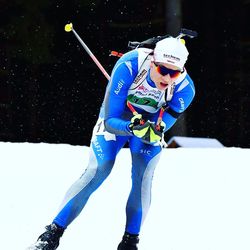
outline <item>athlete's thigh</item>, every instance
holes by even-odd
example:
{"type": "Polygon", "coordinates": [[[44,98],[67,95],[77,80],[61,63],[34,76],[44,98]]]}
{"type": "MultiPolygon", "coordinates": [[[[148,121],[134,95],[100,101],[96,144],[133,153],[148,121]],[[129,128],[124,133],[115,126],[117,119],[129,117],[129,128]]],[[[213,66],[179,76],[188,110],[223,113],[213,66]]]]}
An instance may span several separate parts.
{"type": "Polygon", "coordinates": [[[117,154],[120,150],[125,144],[128,141],[129,137],[127,136],[117,136],[106,131],[99,125],[101,124],[97,122],[96,126],[94,127],[92,136],[91,141],[91,147],[95,156],[97,160],[98,161],[102,161],[100,162],[114,160],[117,154]]]}
{"type": "Polygon", "coordinates": [[[131,153],[132,157],[133,164],[140,164],[138,165],[146,164],[157,156],[158,159],[163,148],[159,145],[157,145],[147,144],[143,142],[138,138],[134,136],[135,137],[130,138],[129,142],[130,148],[131,153]]]}

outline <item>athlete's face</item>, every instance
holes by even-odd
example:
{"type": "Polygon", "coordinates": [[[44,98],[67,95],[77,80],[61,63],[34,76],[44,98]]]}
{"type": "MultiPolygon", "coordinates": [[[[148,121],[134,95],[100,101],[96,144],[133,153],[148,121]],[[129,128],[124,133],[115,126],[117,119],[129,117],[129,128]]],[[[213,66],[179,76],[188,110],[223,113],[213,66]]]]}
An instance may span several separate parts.
{"type": "Polygon", "coordinates": [[[158,89],[161,90],[166,90],[169,85],[172,85],[176,77],[177,78],[180,74],[180,70],[178,67],[165,63],[163,63],[151,62],[150,68],[151,68],[150,72],[150,76],[152,80],[155,84],[158,89]]]}

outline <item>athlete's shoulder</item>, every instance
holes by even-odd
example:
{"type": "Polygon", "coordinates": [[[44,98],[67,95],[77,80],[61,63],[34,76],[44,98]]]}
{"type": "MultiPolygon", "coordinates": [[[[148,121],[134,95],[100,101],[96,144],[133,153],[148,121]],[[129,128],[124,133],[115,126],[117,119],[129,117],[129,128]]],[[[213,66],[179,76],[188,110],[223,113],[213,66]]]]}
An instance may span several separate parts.
{"type": "Polygon", "coordinates": [[[128,52],[127,52],[123,54],[123,56],[119,59],[117,63],[125,63],[129,62],[135,64],[137,64],[138,60],[138,52],[137,50],[133,50],[128,52]]]}
{"type": "Polygon", "coordinates": [[[194,83],[192,79],[188,73],[187,72],[186,79],[190,84],[194,85],[194,83]]]}
{"type": "Polygon", "coordinates": [[[190,91],[194,96],[195,94],[195,86],[193,81],[189,74],[187,72],[187,76],[186,74],[185,80],[188,84],[190,91]]]}
{"type": "Polygon", "coordinates": [[[153,51],[152,49],[144,48],[138,48],[136,49],[135,49],[125,53],[118,61],[117,63],[119,64],[122,63],[131,63],[135,69],[144,61],[146,57],[152,53],[153,51]]]}
{"type": "Polygon", "coordinates": [[[186,91],[189,89],[189,91],[196,93],[195,92],[195,87],[193,81],[190,76],[187,72],[186,69],[176,82],[176,85],[175,92],[186,91]]]}

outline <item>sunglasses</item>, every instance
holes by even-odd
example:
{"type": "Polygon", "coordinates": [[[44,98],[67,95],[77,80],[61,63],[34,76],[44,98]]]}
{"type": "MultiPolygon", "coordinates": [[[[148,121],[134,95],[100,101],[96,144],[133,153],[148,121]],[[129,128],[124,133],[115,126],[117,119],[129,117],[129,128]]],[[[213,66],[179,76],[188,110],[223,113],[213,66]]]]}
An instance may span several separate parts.
{"type": "Polygon", "coordinates": [[[158,64],[154,62],[154,64],[156,67],[157,72],[163,76],[165,76],[169,74],[169,75],[171,78],[175,78],[179,76],[181,73],[181,71],[180,70],[176,70],[170,69],[162,65],[158,64]]]}

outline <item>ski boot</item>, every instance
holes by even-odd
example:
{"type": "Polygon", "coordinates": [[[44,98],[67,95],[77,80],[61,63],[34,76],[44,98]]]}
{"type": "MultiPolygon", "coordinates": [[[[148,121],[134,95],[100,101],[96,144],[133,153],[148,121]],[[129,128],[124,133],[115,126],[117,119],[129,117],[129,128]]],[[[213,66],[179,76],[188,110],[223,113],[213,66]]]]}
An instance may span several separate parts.
{"type": "Polygon", "coordinates": [[[59,245],[59,241],[61,236],[62,236],[65,229],[53,223],[45,227],[46,231],[38,237],[37,242],[28,248],[27,250],[56,250],[59,245]]]}
{"type": "Polygon", "coordinates": [[[122,240],[118,246],[117,250],[138,250],[137,245],[139,242],[139,238],[137,234],[132,234],[125,232],[125,233],[122,240]]]}

